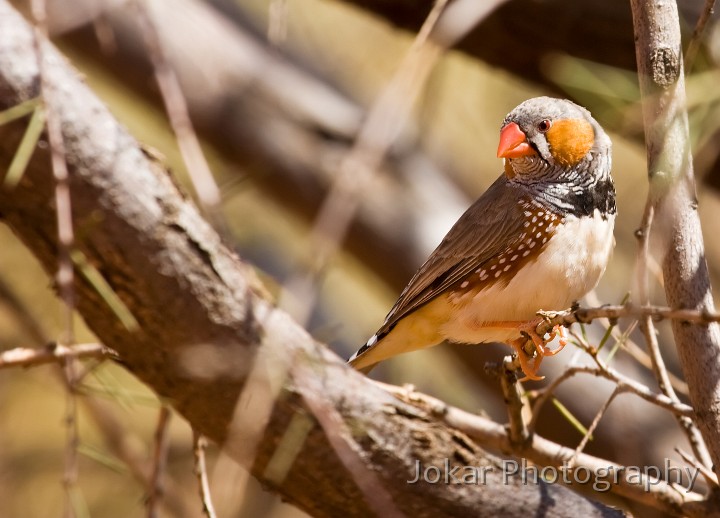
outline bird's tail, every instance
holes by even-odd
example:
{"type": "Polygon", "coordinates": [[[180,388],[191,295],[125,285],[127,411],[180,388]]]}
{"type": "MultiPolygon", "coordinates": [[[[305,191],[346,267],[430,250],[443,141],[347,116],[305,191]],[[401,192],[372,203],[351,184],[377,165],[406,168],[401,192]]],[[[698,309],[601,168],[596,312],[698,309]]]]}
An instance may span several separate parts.
{"type": "Polygon", "coordinates": [[[378,334],[375,334],[348,359],[348,364],[363,374],[367,374],[380,362],[372,359],[373,355],[369,352],[378,345],[379,339],[378,334]]]}

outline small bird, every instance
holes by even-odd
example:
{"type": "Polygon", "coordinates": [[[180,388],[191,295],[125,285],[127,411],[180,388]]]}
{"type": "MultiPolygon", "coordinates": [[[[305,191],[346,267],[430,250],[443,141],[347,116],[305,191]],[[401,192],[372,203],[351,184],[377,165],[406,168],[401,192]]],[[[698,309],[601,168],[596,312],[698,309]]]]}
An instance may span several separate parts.
{"type": "Polygon", "coordinates": [[[556,354],[560,348],[552,350],[546,346],[562,328],[555,328],[548,338],[538,336],[536,329],[541,320],[537,311],[564,310],[596,286],[608,263],[614,244],[613,230],[616,213],[615,192],[611,172],[611,140],[587,109],[568,100],[537,96],[522,103],[507,115],[501,126],[497,156],[504,159],[504,172],[460,218],[405,288],[378,331],[349,360],[350,365],[366,373],[379,362],[399,354],[429,347],[444,341],[469,344],[500,342],[508,344],[515,350],[527,379],[543,379],[536,374],[543,356],[556,354]],[[535,360],[532,365],[524,347],[530,338],[535,345],[535,360]]]}

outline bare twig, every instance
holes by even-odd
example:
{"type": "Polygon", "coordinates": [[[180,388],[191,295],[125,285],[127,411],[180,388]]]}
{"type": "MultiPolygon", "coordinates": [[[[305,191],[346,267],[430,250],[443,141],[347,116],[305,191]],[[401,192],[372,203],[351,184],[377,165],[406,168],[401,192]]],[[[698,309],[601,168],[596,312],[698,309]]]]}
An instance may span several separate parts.
{"type": "Polygon", "coordinates": [[[16,348],[0,353],[0,368],[13,367],[26,367],[44,364],[64,361],[69,358],[83,359],[88,358],[103,358],[116,357],[116,353],[101,344],[95,343],[77,344],[70,346],[52,343],[42,348],[16,348]]]}
{"type": "Polygon", "coordinates": [[[541,393],[533,406],[533,417],[529,427],[533,431],[542,408],[560,384],[577,374],[583,373],[604,378],[615,383],[618,390],[634,394],[648,402],[667,410],[676,415],[691,417],[695,414],[693,408],[686,404],[674,402],[663,394],[656,394],[647,387],[607,366],[601,362],[601,367],[577,366],[568,368],[546,388],[541,393]]]}
{"type": "Polygon", "coordinates": [[[160,408],[155,431],[155,447],[153,457],[153,466],[149,482],[146,503],[147,514],[148,518],[156,518],[159,516],[158,509],[164,495],[163,475],[164,475],[167,458],[168,442],[168,431],[170,420],[172,415],[169,407],[163,404],[160,408]]]}
{"type": "MultiPolygon", "coordinates": [[[[647,369],[652,371],[652,361],[646,351],[639,346],[632,340],[628,339],[625,343],[624,351],[637,361],[641,365],[647,369]]],[[[671,384],[675,391],[687,396],[688,390],[686,382],[669,370],[668,374],[671,384]]]]}
{"type": "Polygon", "coordinates": [[[226,227],[221,208],[221,195],[202,149],[190,117],[186,100],[177,77],[164,52],[157,28],[147,5],[141,0],[133,0],[132,2],[138,15],[138,19],[146,48],[153,66],[155,76],[172,129],[175,134],[182,157],[201,205],[217,228],[225,233],[226,227]]]}
{"type": "MultiPolygon", "coordinates": [[[[80,395],[79,401],[82,406],[84,415],[88,415],[99,432],[105,446],[109,452],[127,466],[129,473],[141,487],[151,487],[156,463],[148,460],[144,452],[138,450],[137,445],[145,443],[143,439],[127,427],[125,416],[118,416],[111,404],[87,395],[80,395]]],[[[164,506],[165,511],[172,516],[181,517],[191,516],[192,514],[184,497],[184,489],[174,482],[172,478],[167,478],[163,484],[164,506]]]]}
{"type": "Polygon", "coordinates": [[[74,331],[73,314],[75,306],[74,283],[74,272],[71,259],[71,254],[74,243],[74,236],[69,178],[65,154],[65,148],[60,120],[56,115],[53,96],[53,86],[48,80],[45,70],[45,61],[43,45],[47,37],[47,17],[45,0],[32,0],[32,11],[35,22],[35,44],[38,62],[41,98],[44,108],[50,149],[52,168],[56,184],[55,189],[55,196],[59,250],[58,255],[58,267],[56,279],[62,299],[65,305],[64,318],[64,336],[61,341],[66,345],[74,344],[74,331]]]}
{"type": "Polygon", "coordinates": [[[338,175],[324,201],[315,220],[310,241],[315,258],[311,270],[299,273],[288,282],[280,298],[281,306],[287,308],[297,321],[305,324],[314,306],[317,283],[329,260],[337,251],[360,205],[361,195],[372,183],[390,146],[399,134],[409,114],[413,103],[421,91],[430,73],[443,51],[441,46],[428,39],[448,1],[437,0],[410,48],[391,80],[369,110],[365,122],[359,131],[353,147],[340,164],[338,175]]]}
{"type": "MultiPolygon", "coordinates": [[[[34,22],[34,42],[40,85],[40,96],[44,110],[50,149],[51,165],[55,182],[54,199],[56,208],[58,253],[56,280],[63,305],[63,335],[61,339],[63,345],[69,346],[75,343],[74,323],[73,319],[75,306],[74,273],[71,256],[75,240],[74,236],[69,175],[66,160],[64,139],[60,120],[56,113],[55,100],[53,96],[53,86],[47,77],[45,60],[44,45],[47,38],[47,16],[45,0],[32,0],[31,7],[34,22]]],[[[63,371],[68,385],[66,414],[67,438],[63,483],[66,494],[65,515],[70,518],[75,517],[80,495],[76,486],[79,472],[77,448],[79,444],[77,405],[74,389],[76,381],[75,362],[71,355],[65,358],[63,371]]]]}
{"type": "MultiPolygon", "coordinates": [[[[130,474],[144,487],[149,487],[152,468],[143,455],[138,453],[136,446],[142,440],[125,427],[124,419],[118,418],[107,404],[78,391],[77,384],[82,378],[82,374],[78,375],[71,385],[62,364],[66,358],[89,359],[117,358],[117,353],[101,344],[96,343],[78,344],[67,346],[51,343],[43,347],[35,348],[17,348],[0,352],[0,367],[20,366],[25,367],[46,364],[55,364],[55,371],[61,379],[67,391],[74,390],[84,415],[92,421],[99,432],[108,450],[128,467],[130,474]]],[[[21,329],[39,343],[48,341],[40,323],[29,311],[25,303],[15,295],[6,284],[0,281],[0,298],[12,311],[13,318],[20,323],[21,329]]],[[[165,500],[168,512],[173,516],[188,516],[189,512],[178,488],[170,481],[164,492],[169,497],[165,500]]]]}
{"type": "MultiPolygon", "coordinates": [[[[680,400],[674,390],[665,366],[657,339],[657,334],[653,323],[649,316],[640,319],[640,328],[642,331],[650,353],[654,374],[661,392],[673,401],[679,404],[680,400]]],[[[677,420],[680,427],[687,437],[690,446],[697,457],[707,466],[712,466],[712,461],[699,430],[691,418],[694,416],[682,416],[675,414],[677,420]]]]}
{"type": "Polygon", "coordinates": [[[198,479],[200,497],[202,502],[203,512],[207,518],[216,518],[216,515],[212,500],[208,478],[205,456],[205,449],[207,445],[207,439],[195,431],[193,432],[195,467],[195,473],[198,479]]]}
{"type": "Polygon", "coordinates": [[[701,309],[676,309],[660,306],[640,306],[629,303],[624,305],[608,305],[592,308],[573,308],[568,310],[552,312],[540,311],[539,315],[547,317],[547,320],[540,323],[537,330],[547,332],[556,325],[570,326],[575,323],[589,323],[596,319],[605,318],[612,320],[628,317],[641,318],[647,316],[659,320],[665,319],[696,324],[708,324],[720,322],[720,313],[701,309]]]}
{"type": "Polygon", "coordinates": [[[601,407],[591,423],[581,441],[576,448],[572,457],[568,463],[572,468],[575,464],[577,457],[583,452],[585,447],[591,438],[600,421],[606,412],[610,405],[617,395],[621,392],[619,388],[616,387],[615,389],[601,407]]]}
{"type": "Polygon", "coordinates": [[[690,74],[702,42],[702,38],[708,22],[714,10],[715,0],[705,0],[705,4],[694,29],[684,57],[685,65],[685,73],[690,74]]]}
{"type": "Polygon", "coordinates": [[[694,417],[694,410],[689,406],[674,400],[663,394],[657,394],[653,392],[648,388],[640,383],[620,373],[605,363],[600,357],[596,348],[587,343],[583,337],[573,332],[572,334],[579,346],[587,352],[593,360],[597,366],[597,371],[598,375],[615,382],[619,390],[633,393],[644,399],[668,410],[679,416],[694,417]]]}
{"type": "MultiPolygon", "coordinates": [[[[652,361],[647,352],[638,345],[635,341],[631,339],[628,332],[632,326],[630,326],[618,336],[619,331],[617,327],[613,328],[611,335],[615,340],[622,340],[623,350],[642,366],[652,372],[652,361]]],[[[679,392],[684,395],[688,394],[687,385],[684,380],[668,370],[668,376],[675,391],[679,392]]],[[[593,291],[585,297],[586,302],[591,306],[600,306],[599,300],[593,291]]],[[[610,328],[611,322],[600,322],[606,330],[610,328]]]]}
{"type": "Polygon", "coordinates": [[[533,409],[532,417],[529,424],[530,431],[534,432],[541,412],[547,402],[554,394],[559,386],[567,380],[579,373],[587,373],[591,374],[595,372],[596,368],[585,366],[573,366],[566,369],[546,387],[540,390],[531,393],[533,409]]]}
{"type": "Polygon", "coordinates": [[[63,479],[63,485],[67,495],[65,511],[65,517],[72,518],[76,516],[81,497],[77,483],[79,473],[78,454],[78,447],[80,442],[78,422],[77,396],[74,391],[77,383],[76,362],[72,356],[68,356],[63,359],[63,373],[67,384],[65,421],[67,433],[63,479]]]}
{"type": "Polygon", "coordinates": [[[675,447],[674,450],[680,455],[683,460],[696,469],[701,473],[707,482],[711,485],[716,487],[720,487],[717,476],[709,469],[701,463],[695,458],[691,455],[680,448],[675,447]]]}

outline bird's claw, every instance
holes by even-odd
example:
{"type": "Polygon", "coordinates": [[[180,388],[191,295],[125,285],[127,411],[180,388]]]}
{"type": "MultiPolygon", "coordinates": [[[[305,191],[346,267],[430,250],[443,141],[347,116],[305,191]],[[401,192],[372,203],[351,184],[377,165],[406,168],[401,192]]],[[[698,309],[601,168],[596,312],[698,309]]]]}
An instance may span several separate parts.
{"type": "Polygon", "coordinates": [[[513,341],[510,344],[516,352],[520,365],[521,369],[526,376],[518,381],[526,381],[530,380],[537,381],[544,379],[544,376],[538,376],[537,371],[542,360],[542,355],[538,354],[531,367],[530,362],[531,357],[525,352],[524,347],[527,338],[523,337],[513,341]]]}
{"type": "Polygon", "coordinates": [[[525,336],[510,343],[517,353],[522,371],[526,376],[519,381],[536,380],[542,380],[545,376],[538,376],[537,373],[542,361],[545,356],[553,356],[560,352],[567,344],[564,327],[560,325],[556,325],[548,335],[547,339],[539,335],[536,330],[540,320],[533,320],[520,327],[520,331],[525,336]],[[532,357],[523,349],[528,337],[535,346],[536,353],[534,361],[531,367],[529,359],[532,357]],[[546,346],[557,337],[560,337],[559,346],[555,349],[551,349],[546,346]]]}

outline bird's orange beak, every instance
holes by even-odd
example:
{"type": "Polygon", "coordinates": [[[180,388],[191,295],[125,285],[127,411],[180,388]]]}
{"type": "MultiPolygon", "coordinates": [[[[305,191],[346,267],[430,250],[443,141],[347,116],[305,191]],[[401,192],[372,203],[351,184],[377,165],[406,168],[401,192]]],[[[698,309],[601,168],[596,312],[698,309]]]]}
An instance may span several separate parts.
{"type": "Polygon", "coordinates": [[[517,158],[525,156],[529,156],[537,154],[527,141],[526,135],[519,127],[516,123],[512,122],[503,127],[501,131],[499,144],[497,154],[497,158],[517,158]]]}

